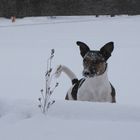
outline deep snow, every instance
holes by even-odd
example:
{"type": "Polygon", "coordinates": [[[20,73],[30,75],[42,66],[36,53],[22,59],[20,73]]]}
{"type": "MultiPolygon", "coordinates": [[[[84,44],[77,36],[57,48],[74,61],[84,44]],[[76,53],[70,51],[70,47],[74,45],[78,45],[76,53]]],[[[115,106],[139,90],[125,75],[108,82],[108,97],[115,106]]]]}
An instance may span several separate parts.
{"type": "Polygon", "coordinates": [[[140,57],[139,53],[140,47],[139,39],[140,33],[140,16],[136,16],[104,17],[97,18],[90,16],[86,17],[56,17],[56,19],[51,19],[48,17],[42,17],[17,19],[15,23],[11,23],[11,21],[0,17],[0,65],[1,63],[0,75],[0,138],[4,140],[26,140],[63,139],[81,139],[112,140],[125,139],[130,140],[134,139],[139,140],[140,136],[139,132],[140,128],[140,122],[139,81],[140,77],[139,73],[140,69],[139,62],[140,57]],[[63,64],[71,68],[80,79],[82,71],[82,60],[78,48],[75,43],[78,39],[85,42],[93,49],[98,49],[106,43],[110,41],[114,41],[115,47],[112,57],[108,61],[109,65],[108,74],[110,80],[115,87],[117,92],[117,104],[80,102],[64,101],[64,98],[71,83],[64,73],[58,80],[60,84],[51,97],[57,101],[50,109],[47,115],[45,116],[41,113],[38,107],[38,97],[40,97],[40,91],[44,86],[44,76],[46,68],[46,61],[50,53],[51,48],[55,48],[55,57],[53,63],[54,67],[59,64],[63,64]]]}

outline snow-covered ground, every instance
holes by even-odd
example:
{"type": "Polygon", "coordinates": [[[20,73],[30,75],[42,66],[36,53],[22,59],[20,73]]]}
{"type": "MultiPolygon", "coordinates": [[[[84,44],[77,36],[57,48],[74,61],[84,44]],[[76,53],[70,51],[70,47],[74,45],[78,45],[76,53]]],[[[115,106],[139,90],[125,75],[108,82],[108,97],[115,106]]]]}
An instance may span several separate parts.
{"type": "Polygon", "coordinates": [[[18,19],[13,23],[9,19],[0,18],[0,139],[5,140],[38,140],[53,139],[51,140],[65,139],[69,140],[72,139],[89,140],[93,139],[100,140],[115,140],[122,139],[133,140],[131,139],[140,140],[140,131],[140,90],[139,85],[140,73],[140,65],[139,63],[140,57],[139,53],[140,49],[140,43],[139,39],[140,33],[140,16],[97,17],[87,16],[85,17],[57,17],[52,19],[48,17],[42,17],[18,19]],[[117,95],[117,104],[65,101],[64,98],[71,83],[67,76],[63,74],[58,80],[59,86],[52,95],[52,97],[56,102],[49,110],[48,114],[45,116],[41,113],[38,107],[38,97],[40,97],[40,89],[44,88],[45,80],[44,76],[46,71],[47,59],[50,55],[50,51],[53,47],[55,50],[55,55],[53,63],[53,68],[59,64],[63,64],[71,68],[79,78],[82,76],[82,59],[79,53],[79,49],[76,45],[77,40],[86,42],[92,49],[98,49],[106,43],[110,41],[114,41],[115,47],[112,57],[108,60],[109,66],[108,73],[110,81],[116,89],[117,95]]]}

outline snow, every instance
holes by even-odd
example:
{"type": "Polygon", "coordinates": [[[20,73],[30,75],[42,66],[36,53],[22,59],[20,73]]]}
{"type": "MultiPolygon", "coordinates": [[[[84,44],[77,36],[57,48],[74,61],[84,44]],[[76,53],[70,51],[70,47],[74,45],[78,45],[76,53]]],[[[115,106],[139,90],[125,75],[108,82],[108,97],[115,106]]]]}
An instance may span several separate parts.
{"type": "Polygon", "coordinates": [[[140,69],[139,63],[140,57],[139,53],[140,47],[139,39],[140,33],[140,16],[118,16],[114,17],[102,16],[97,18],[93,16],[76,17],[70,16],[72,17],[57,17],[52,19],[48,17],[34,17],[19,19],[18,18],[14,24],[8,19],[0,18],[0,101],[0,139],[5,140],[40,140],[50,139],[54,140],[59,139],[75,139],[88,140],[92,139],[101,140],[112,140],[125,139],[130,140],[134,139],[139,140],[140,136],[139,132],[140,128],[140,104],[139,100],[140,94],[139,81],[140,77],[139,73],[140,69]],[[42,114],[38,107],[38,99],[40,96],[40,89],[44,88],[45,80],[44,76],[47,62],[46,62],[52,48],[56,49],[53,64],[54,69],[59,64],[65,65],[72,69],[79,78],[81,78],[82,68],[82,59],[79,52],[79,48],[75,45],[77,40],[83,41],[89,45],[93,49],[99,49],[106,43],[110,41],[114,41],[115,47],[112,57],[108,60],[109,65],[108,70],[109,79],[116,89],[117,93],[117,104],[105,103],[82,102],[76,101],[65,101],[64,98],[71,84],[71,83],[67,76],[63,74],[58,80],[59,85],[51,97],[57,101],[51,107],[46,115],[42,114]]]}

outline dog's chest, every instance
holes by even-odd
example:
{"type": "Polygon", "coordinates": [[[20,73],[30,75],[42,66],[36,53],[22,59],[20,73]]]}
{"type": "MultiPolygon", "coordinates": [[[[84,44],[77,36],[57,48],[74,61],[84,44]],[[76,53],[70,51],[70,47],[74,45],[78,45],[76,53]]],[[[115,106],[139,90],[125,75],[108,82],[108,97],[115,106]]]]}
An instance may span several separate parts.
{"type": "Polygon", "coordinates": [[[103,102],[111,102],[111,86],[106,75],[103,75],[98,77],[92,78],[87,78],[82,85],[78,90],[77,97],[78,100],[85,101],[103,102]]]}

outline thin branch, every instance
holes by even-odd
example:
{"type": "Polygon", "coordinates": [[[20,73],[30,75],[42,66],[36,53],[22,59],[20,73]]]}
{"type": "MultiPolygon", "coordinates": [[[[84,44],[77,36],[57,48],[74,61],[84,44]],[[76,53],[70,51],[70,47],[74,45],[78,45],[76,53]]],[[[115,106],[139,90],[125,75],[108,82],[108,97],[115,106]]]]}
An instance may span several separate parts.
{"type": "Polygon", "coordinates": [[[51,83],[54,77],[54,73],[52,73],[52,62],[54,55],[55,50],[53,49],[51,50],[51,54],[50,56],[47,60],[47,69],[45,75],[45,91],[44,93],[42,88],[41,92],[42,98],[40,98],[38,99],[40,103],[39,106],[42,112],[43,113],[45,114],[47,112],[51,105],[52,105],[56,102],[53,100],[54,101],[50,101],[50,98],[52,94],[58,85],[58,83],[56,82],[54,87],[53,87],[51,91],[51,83]]]}

